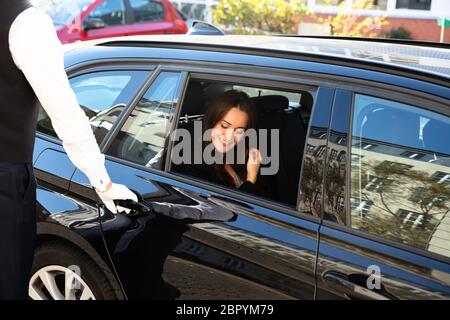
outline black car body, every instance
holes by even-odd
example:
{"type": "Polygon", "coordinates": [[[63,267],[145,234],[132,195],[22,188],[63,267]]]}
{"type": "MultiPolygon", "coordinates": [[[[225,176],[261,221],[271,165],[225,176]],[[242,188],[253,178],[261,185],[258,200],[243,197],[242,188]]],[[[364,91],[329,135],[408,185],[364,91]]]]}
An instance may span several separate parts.
{"type": "MultiPolygon", "coordinates": [[[[450,49],[369,41],[284,37],[210,36],[158,36],[113,39],[67,47],[65,60],[67,72],[80,103],[89,117],[112,180],[138,192],[153,212],[115,215],[98,207],[98,200],[86,177],[71,163],[44,112],[39,117],[34,153],[34,166],[38,184],[38,243],[30,292],[31,298],[160,299],[185,298],[194,299],[450,299],[450,87],[450,49]],[[280,170],[273,178],[274,199],[265,199],[187,176],[175,171],[168,158],[173,144],[166,139],[174,129],[202,114],[202,107],[228,88],[246,90],[256,102],[257,96],[273,96],[277,105],[259,117],[266,129],[280,128],[280,170]],[[67,269],[77,273],[83,281],[80,290],[67,290],[67,269]],[[149,162],[159,151],[163,155],[156,166],[149,162]],[[146,121],[137,125],[133,121],[145,113],[146,121]]],[[[258,107],[263,108],[270,99],[263,98],[258,107]]]]}

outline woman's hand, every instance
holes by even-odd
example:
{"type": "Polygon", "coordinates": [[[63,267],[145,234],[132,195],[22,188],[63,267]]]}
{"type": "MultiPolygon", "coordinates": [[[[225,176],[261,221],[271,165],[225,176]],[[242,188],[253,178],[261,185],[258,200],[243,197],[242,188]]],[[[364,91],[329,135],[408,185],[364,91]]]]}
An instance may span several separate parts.
{"type": "Polygon", "coordinates": [[[255,149],[250,149],[249,154],[249,158],[247,164],[247,180],[255,184],[257,179],[258,173],[260,167],[261,161],[261,157],[260,153],[258,149],[254,148],[255,149]]]}

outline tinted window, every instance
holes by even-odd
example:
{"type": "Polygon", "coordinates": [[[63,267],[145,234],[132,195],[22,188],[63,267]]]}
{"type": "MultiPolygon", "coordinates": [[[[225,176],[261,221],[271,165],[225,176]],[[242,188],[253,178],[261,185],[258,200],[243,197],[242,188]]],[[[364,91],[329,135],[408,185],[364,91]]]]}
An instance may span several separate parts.
{"type": "MultiPolygon", "coordinates": [[[[99,145],[114,123],[137,90],[143,83],[149,72],[141,71],[106,71],[104,72],[98,72],[81,75],[70,79],[70,84],[82,109],[83,109],[89,119],[93,131],[99,145]]],[[[57,137],[52,125],[49,117],[41,106],[38,118],[37,130],[55,137],[57,137]]]]}
{"type": "Polygon", "coordinates": [[[124,5],[123,0],[105,0],[90,13],[89,18],[97,18],[102,19],[106,26],[112,26],[125,24],[125,9],[124,5]]]}
{"type": "Polygon", "coordinates": [[[431,0],[397,0],[396,3],[396,8],[399,9],[407,9],[426,10],[430,10],[431,2],[431,0]]]}
{"type": "Polygon", "coordinates": [[[449,117],[396,102],[356,94],[354,107],[351,170],[351,205],[352,227],[364,230],[426,250],[450,256],[450,121],[449,117]]]}
{"type": "Polygon", "coordinates": [[[136,23],[160,20],[164,19],[164,11],[163,6],[161,3],[149,0],[130,0],[130,4],[132,8],[134,15],[136,23]]]}
{"type": "Polygon", "coordinates": [[[166,138],[170,129],[170,123],[173,115],[175,102],[177,98],[180,79],[180,74],[173,72],[163,72],[157,78],[134,108],[115,140],[109,149],[108,154],[143,165],[158,168],[162,168],[163,152],[165,149],[166,138]]]}

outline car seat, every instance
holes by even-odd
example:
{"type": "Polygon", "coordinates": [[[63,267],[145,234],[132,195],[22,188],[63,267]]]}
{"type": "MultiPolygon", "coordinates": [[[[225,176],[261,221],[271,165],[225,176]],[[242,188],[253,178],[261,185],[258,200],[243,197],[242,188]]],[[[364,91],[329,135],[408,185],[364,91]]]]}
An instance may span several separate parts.
{"type": "Polygon", "coordinates": [[[298,191],[299,181],[304,144],[306,139],[306,128],[298,113],[289,109],[289,102],[288,98],[282,95],[266,95],[252,98],[257,110],[258,116],[258,125],[259,129],[268,129],[268,140],[269,156],[272,149],[270,135],[271,130],[279,129],[279,169],[277,173],[271,177],[267,177],[270,182],[271,190],[274,200],[294,206],[296,205],[298,191]]]}

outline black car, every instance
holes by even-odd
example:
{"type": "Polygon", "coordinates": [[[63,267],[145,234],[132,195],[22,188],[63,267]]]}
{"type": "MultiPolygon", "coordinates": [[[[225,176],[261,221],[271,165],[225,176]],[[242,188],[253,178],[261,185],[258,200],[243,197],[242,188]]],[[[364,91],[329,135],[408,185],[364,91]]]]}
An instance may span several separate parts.
{"type": "Polygon", "coordinates": [[[40,109],[33,161],[38,184],[37,197],[38,241],[29,292],[31,299],[430,299],[450,299],[450,51],[448,47],[421,43],[396,43],[360,40],[270,36],[150,36],[109,39],[67,47],[65,62],[71,85],[90,121],[101,150],[106,156],[106,166],[114,182],[124,184],[140,195],[140,203],[129,204],[134,210],[129,214],[112,214],[101,205],[86,176],[71,163],[53,129],[49,117],[40,109]],[[279,154],[276,173],[270,176],[270,197],[260,197],[190,176],[172,164],[170,155],[175,145],[170,133],[201,121],[209,104],[222,93],[231,89],[247,92],[257,107],[259,127],[280,134],[273,146],[279,154]]]}

